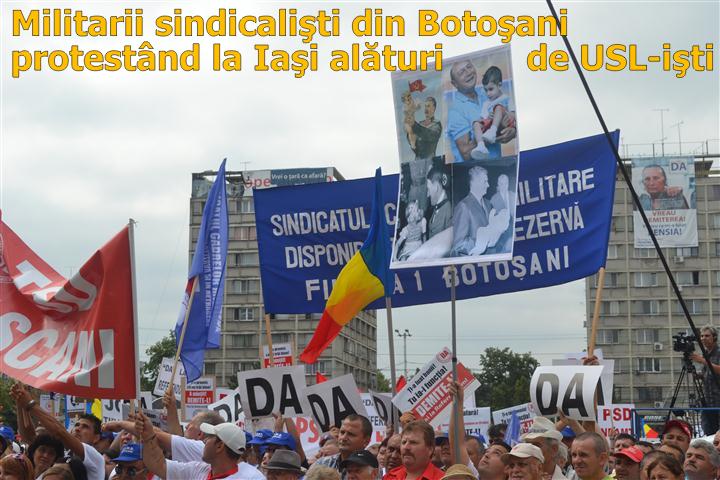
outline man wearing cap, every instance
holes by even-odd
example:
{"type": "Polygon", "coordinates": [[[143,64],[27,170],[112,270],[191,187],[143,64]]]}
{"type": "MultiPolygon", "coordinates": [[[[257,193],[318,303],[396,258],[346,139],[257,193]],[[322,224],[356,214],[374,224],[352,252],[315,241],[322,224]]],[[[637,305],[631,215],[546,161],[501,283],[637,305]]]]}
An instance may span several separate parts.
{"type": "Polygon", "coordinates": [[[629,446],[613,453],[612,455],[615,459],[615,476],[616,480],[640,480],[640,465],[644,456],[643,452],[635,446],[629,446]]]}
{"type": "Polygon", "coordinates": [[[450,448],[449,437],[447,432],[443,432],[441,433],[437,433],[435,437],[435,449],[434,453],[439,455],[440,464],[435,464],[443,470],[446,470],[456,462],[453,462],[452,453],[450,448]]]}
{"type": "Polygon", "coordinates": [[[119,456],[111,460],[116,465],[109,477],[110,480],[136,480],[136,475],[138,479],[152,478],[152,474],[147,471],[142,459],[142,444],[134,443],[127,443],[122,449],[119,456]]]}
{"type": "MultiPolygon", "coordinates": [[[[13,429],[8,426],[4,425],[0,427],[0,458],[3,458],[6,454],[8,447],[12,446],[15,436],[13,429]]],[[[7,454],[12,453],[11,451],[7,454]]]]}
{"type": "Polygon", "coordinates": [[[269,438],[272,437],[273,433],[270,429],[259,429],[256,433],[251,440],[247,442],[248,447],[250,447],[254,451],[257,462],[252,465],[256,467],[259,465],[267,447],[266,443],[269,438]]]}
{"type": "Polygon", "coordinates": [[[378,477],[378,472],[379,464],[376,457],[370,452],[366,450],[361,450],[351,454],[347,459],[341,462],[341,468],[346,472],[347,480],[376,480],[378,477]]]}
{"type": "Polygon", "coordinates": [[[505,470],[506,474],[510,480],[541,480],[543,473],[543,464],[545,461],[542,451],[539,447],[528,443],[519,443],[513,447],[511,451],[502,456],[502,460],[505,466],[505,470]]]}
{"type": "Polygon", "coordinates": [[[557,463],[559,458],[559,445],[563,438],[562,433],[555,428],[555,423],[544,417],[535,417],[533,423],[528,432],[521,438],[524,442],[532,444],[541,449],[544,458],[543,471],[546,477],[550,477],[554,480],[567,480],[557,463]]]}
{"type": "Polygon", "coordinates": [[[263,476],[258,470],[241,460],[244,452],[246,440],[244,431],[238,426],[233,423],[222,423],[216,426],[206,423],[201,424],[200,429],[204,434],[204,446],[201,463],[196,461],[183,463],[171,460],[166,460],[157,440],[157,435],[152,425],[147,417],[141,413],[136,416],[135,425],[136,430],[143,440],[144,445],[143,454],[144,463],[151,472],[163,479],[180,479],[215,480],[219,479],[238,480],[262,480],[263,476]]]}
{"type": "Polygon", "coordinates": [[[444,472],[431,463],[434,446],[434,432],[432,426],[425,421],[419,420],[408,423],[404,427],[401,436],[401,455],[402,465],[391,470],[384,476],[382,480],[438,480],[443,477],[444,472]]]}
{"type": "Polygon", "coordinates": [[[301,467],[301,459],[297,452],[289,450],[277,450],[272,456],[266,466],[267,474],[267,480],[297,480],[305,473],[305,469],[301,467]]]}
{"type": "Polygon", "coordinates": [[[505,466],[502,459],[503,455],[508,453],[512,450],[504,441],[494,441],[486,450],[478,464],[477,470],[478,468],[479,475],[482,480],[506,480],[505,470],[505,466]]]}
{"type": "Polygon", "coordinates": [[[686,453],[684,468],[687,480],[714,480],[717,476],[717,472],[720,465],[720,454],[710,442],[700,439],[695,439],[691,444],[686,453]]]}
{"type": "Polygon", "coordinates": [[[604,468],[608,461],[608,447],[606,439],[597,433],[593,432],[583,432],[576,437],[571,447],[572,464],[576,474],[582,480],[612,480],[612,477],[606,476],[604,468]]]}
{"type": "Polygon", "coordinates": [[[351,414],[342,421],[338,441],[339,453],[331,456],[322,457],[315,462],[312,466],[319,465],[326,466],[337,469],[341,474],[342,480],[346,480],[346,473],[340,464],[345,460],[353,453],[360,450],[364,450],[370,442],[373,430],[372,425],[366,417],[356,414],[351,414]]]}
{"type": "Polygon", "coordinates": [[[661,442],[664,444],[674,445],[680,448],[684,454],[688,450],[692,436],[692,427],[687,422],[676,419],[667,421],[664,427],[661,442]]]}

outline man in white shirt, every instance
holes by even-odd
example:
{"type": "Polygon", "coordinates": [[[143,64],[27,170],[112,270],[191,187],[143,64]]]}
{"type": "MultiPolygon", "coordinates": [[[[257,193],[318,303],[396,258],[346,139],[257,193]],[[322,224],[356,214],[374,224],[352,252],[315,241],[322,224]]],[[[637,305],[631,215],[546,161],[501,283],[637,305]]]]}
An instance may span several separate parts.
{"type": "Polygon", "coordinates": [[[209,479],[216,480],[220,479],[235,480],[260,480],[264,478],[258,470],[241,460],[245,447],[246,439],[244,431],[238,426],[232,423],[222,423],[215,426],[206,423],[200,424],[200,429],[204,434],[204,447],[202,455],[202,461],[192,461],[183,463],[171,460],[166,460],[158,443],[156,434],[148,418],[139,413],[136,417],[135,429],[143,440],[144,445],[143,454],[143,460],[148,469],[162,479],[193,479],[202,480],[209,479]]]}

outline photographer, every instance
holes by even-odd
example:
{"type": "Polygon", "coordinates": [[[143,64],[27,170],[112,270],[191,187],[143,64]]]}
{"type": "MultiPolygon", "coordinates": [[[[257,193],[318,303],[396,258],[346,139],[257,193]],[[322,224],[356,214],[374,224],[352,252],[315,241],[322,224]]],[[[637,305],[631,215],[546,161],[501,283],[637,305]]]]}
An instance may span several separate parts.
{"type": "MultiPolygon", "coordinates": [[[[720,389],[714,377],[707,367],[705,360],[700,353],[694,353],[690,355],[692,361],[703,364],[703,369],[702,373],[704,384],[704,394],[707,408],[720,408],[720,389]]],[[[720,377],[720,350],[717,343],[717,329],[709,324],[700,329],[700,341],[708,353],[711,365],[716,374],[720,377]]],[[[718,410],[702,412],[702,427],[705,435],[711,435],[720,429],[718,410]]]]}

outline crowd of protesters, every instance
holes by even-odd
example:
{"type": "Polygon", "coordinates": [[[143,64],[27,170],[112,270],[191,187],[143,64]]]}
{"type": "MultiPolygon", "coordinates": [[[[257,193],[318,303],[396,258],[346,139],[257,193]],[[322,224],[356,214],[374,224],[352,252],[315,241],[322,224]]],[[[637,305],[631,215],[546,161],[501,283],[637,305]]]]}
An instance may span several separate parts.
{"type": "Polygon", "coordinates": [[[0,426],[0,480],[127,480],[131,479],[208,480],[301,480],[498,480],[717,480],[720,467],[720,431],[715,435],[714,442],[693,438],[693,428],[681,419],[672,419],[665,424],[658,443],[642,441],[627,433],[603,435],[594,422],[579,422],[560,415],[556,422],[544,417],[537,417],[518,443],[506,438],[506,424],[492,425],[486,438],[464,434],[464,425],[454,406],[463,404],[462,390],[458,384],[451,384],[450,393],[455,399],[448,432],[441,432],[409,413],[401,414],[398,433],[390,427],[382,443],[371,445],[373,430],[370,420],[360,415],[349,415],[336,427],[320,436],[318,453],[309,458],[305,453],[294,423],[276,414],[273,429],[259,430],[252,435],[233,423],[223,423],[222,416],[210,411],[198,412],[183,429],[177,415],[175,400],[170,394],[163,399],[167,410],[167,429],[159,429],[141,412],[131,414],[128,420],[103,423],[91,414],[79,415],[70,432],[50,413],[41,408],[24,386],[17,384],[10,390],[17,407],[18,433],[8,426],[0,426]]]}

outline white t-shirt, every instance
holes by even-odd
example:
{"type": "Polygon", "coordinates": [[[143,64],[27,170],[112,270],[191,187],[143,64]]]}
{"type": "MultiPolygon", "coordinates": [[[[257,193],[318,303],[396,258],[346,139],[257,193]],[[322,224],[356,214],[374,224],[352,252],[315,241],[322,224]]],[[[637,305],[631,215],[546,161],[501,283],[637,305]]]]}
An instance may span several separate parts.
{"type": "Polygon", "coordinates": [[[198,462],[202,461],[202,456],[204,447],[204,443],[200,440],[196,440],[188,439],[184,437],[176,435],[171,435],[171,458],[176,461],[183,462],[198,462]]]}
{"type": "Polygon", "coordinates": [[[86,468],[88,480],[105,480],[105,461],[103,455],[98,452],[94,447],[83,443],[84,454],[83,459],[83,464],[86,468]]]}
{"type": "MultiPolygon", "coordinates": [[[[191,462],[181,463],[176,461],[168,460],[166,463],[167,474],[166,478],[174,480],[205,480],[212,469],[209,464],[202,462],[191,462]]],[[[238,471],[227,477],[223,477],[227,480],[263,480],[265,477],[255,468],[244,462],[238,463],[238,471]]]]}

